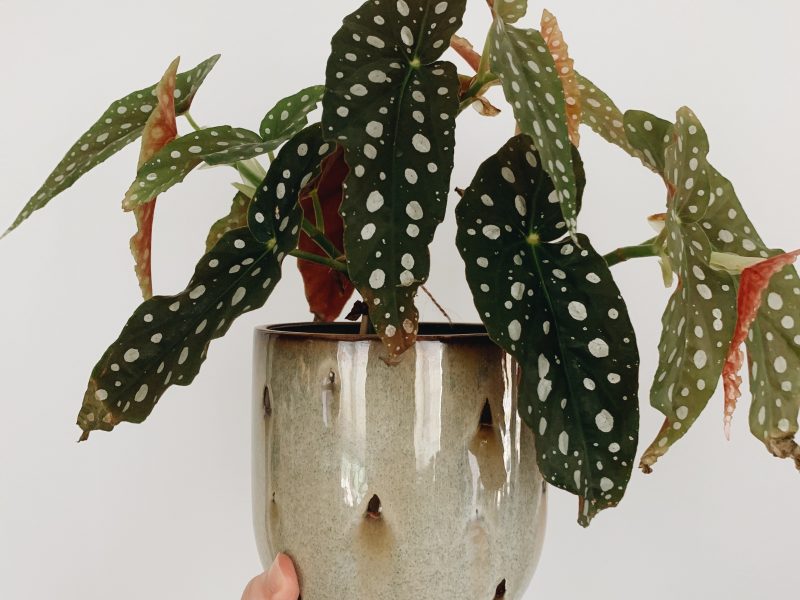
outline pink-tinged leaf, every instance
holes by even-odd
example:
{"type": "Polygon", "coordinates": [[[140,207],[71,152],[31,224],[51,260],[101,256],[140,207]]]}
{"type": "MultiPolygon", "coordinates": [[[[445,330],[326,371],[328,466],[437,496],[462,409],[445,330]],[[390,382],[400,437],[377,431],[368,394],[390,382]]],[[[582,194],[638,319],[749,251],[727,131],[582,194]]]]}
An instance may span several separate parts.
{"type": "MultiPolygon", "coordinates": [[[[177,136],[176,112],[174,99],[179,58],[176,58],[169,66],[155,90],[156,104],[146,122],[144,127],[138,164],[138,168],[142,167],[162,148],[177,136]]],[[[144,299],[148,299],[153,296],[151,262],[152,230],[156,201],[154,196],[150,201],[137,207],[134,212],[138,229],[130,241],[130,246],[135,262],[135,270],[144,299]]]]}
{"type": "Polygon", "coordinates": [[[579,127],[581,122],[582,109],[579,86],[574,67],[574,62],[569,55],[568,47],[555,15],[544,9],[541,21],[541,33],[554,60],[557,68],[557,72],[563,86],[566,103],[567,123],[571,142],[577,147],[580,141],[579,127]]]}
{"type": "Polygon", "coordinates": [[[481,64],[481,55],[475,50],[473,45],[467,39],[457,35],[453,35],[451,39],[451,48],[457,52],[475,72],[478,72],[481,64]]]}
{"type": "MultiPolygon", "coordinates": [[[[340,211],[343,189],[343,183],[349,171],[341,147],[323,161],[321,174],[300,196],[300,205],[304,213],[305,218],[324,231],[326,236],[340,252],[344,253],[344,224],[340,211]],[[323,223],[317,223],[313,202],[313,193],[316,193],[321,209],[323,223]]],[[[354,292],[354,287],[346,275],[320,264],[299,260],[298,268],[303,278],[305,293],[310,309],[317,321],[335,321],[354,292]]],[[[303,232],[299,241],[299,249],[321,256],[326,255],[311,238],[303,232]]]]}
{"type": "Polygon", "coordinates": [[[770,258],[743,270],[740,280],[737,305],[738,317],[733,338],[723,370],[723,380],[725,392],[725,409],[724,424],[726,437],[730,438],[730,429],[734,411],[741,394],[740,388],[742,380],[739,374],[744,361],[744,354],[740,347],[746,341],[748,333],[758,314],[765,293],[773,277],[785,267],[794,263],[800,254],[799,250],[770,258]]]}

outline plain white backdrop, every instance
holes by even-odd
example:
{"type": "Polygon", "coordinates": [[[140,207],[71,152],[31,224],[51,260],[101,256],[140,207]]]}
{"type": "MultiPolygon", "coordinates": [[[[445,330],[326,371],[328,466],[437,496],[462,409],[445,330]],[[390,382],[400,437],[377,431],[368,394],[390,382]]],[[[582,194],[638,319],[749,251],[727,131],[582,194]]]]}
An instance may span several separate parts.
{"type": "MultiPolygon", "coordinates": [[[[238,599],[245,582],[260,569],[251,532],[250,489],[250,359],[252,328],[257,324],[308,319],[294,263],[287,260],[285,278],[265,308],[241,319],[226,338],[215,342],[200,376],[191,388],[173,388],[143,426],[125,426],[78,446],[74,422],[90,370],[140,300],[127,247],[134,219],[120,211],[120,200],[135,171],[138,146],[134,145],[84,178],[0,244],[0,599],[17,600],[57,597],[63,600],[238,599]]],[[[219,51],[224,55],[197,96],[192,115],[205,125],[230,124],[254,129],[275,100],[322,80],[331,36],[359,0],[229,2],[142,0],[135,2],[0,0],[0,226],[7,226],[70,145],[113,99],[156,81],[174,56],[182,55],[184,69],[219,51]]],[[[636,471],[623,505],[600,516],[588,531],[577,527],[575,499],[553,490],[546,548],[527,600],[672,599],[789,597],[797,593],[800,477],[789,463],[772,458],[747,430],[746,401],[735,418],[732,443],[724,441],[719,392],[690,434],[647,477],[636,471]]],[[[547,5],[559,18],[578,68],[626,108],[644,108],[669,119],[683,103],[693,107],[710,133],[713,163],[733,180],[747,210],[770,245],[787,248],[800,247],[796,188],[799,91],[795,74],[800,45],[796,30],[800,9],[795,1],[656,0],[553,1],[547,5]]],[[[589,182],[580,225],[601,251],[642,241],[651,236],[645,217],[664,207],[663,184],[635,161],[585,130],[582,148],[589,182]]],[[[233,171],[219,169],[199,172],[161,198],[156,219],[154,280],[157,293],[182,290],[202,249],[208,225],[229,208],[233,171]]],[[[648,392],[657,357],[660,317],[668,297],[655,262],[647,259],[614,268],[638,332],[642,363],[642,446],[656,435],[662,416],[648,406],[648,392]]],[[[454,243],[453,196],[450,211],[435,240],[430,289],[457,320],[476,320],[454,243]]],[[[454,185],[467,186],[479,163],[514,133],[509,110],[493,121],[469,111],[459,123],[454,185]]],[[[470,0],[464,33],[480,47],[490,18],[482,0],[470,0]]],[[[439,320],[436,310],[422,297],[423,317],[439,320]]],[[[543,5],[531,0],[530,23],[537,21],[543,5]]]]}

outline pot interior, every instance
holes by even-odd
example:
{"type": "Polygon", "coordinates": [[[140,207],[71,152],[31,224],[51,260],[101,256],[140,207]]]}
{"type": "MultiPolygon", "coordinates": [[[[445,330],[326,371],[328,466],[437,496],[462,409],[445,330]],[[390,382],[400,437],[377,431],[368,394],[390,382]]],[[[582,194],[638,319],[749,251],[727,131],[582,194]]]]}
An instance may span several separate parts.
{"type": "MultiPolygon", "coordinates": [[[[363,335],[359,334],[360,323],[356,322],[310,323],[297,323],[262,326],[257,329],[261,332],[291,336],[344,340],[377,339],[376,334],[363,335]]],[[[485,328],[482,324],[421,322],[419,326],[418,340],[429,341],[470,338],[489,338],[485,328]]]]}

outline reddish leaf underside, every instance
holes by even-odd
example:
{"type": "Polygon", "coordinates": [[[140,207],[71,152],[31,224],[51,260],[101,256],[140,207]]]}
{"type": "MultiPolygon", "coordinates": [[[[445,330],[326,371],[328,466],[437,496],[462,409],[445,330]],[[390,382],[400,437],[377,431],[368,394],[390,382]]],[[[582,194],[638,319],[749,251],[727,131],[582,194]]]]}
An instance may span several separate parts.
{"type": "Polygon", "coordinates": [[[782,254],[756,264],[743,270],[740,280],[737,304],[738,316],[733,339],[725,362],[722,375],[725,394],[725,411],[724,420],[725,434],[729,439],[732,419],[738,400],[741,396],[740,388],[742,380],[739,374],[744,361],[744,355],[740,346],[745,342],[749,331],[757,315],[762,303],[764,293],[768,287],[773,276],[789,265],[794,263],[800,254],[800,249],[794,252],[782,254]]]}
{"type": "MultiPolygon", "coordinates": [[[[179,58],[176,58],[170,65],[155,90],[157,104],[151,113],[144,127],[138,165],[139,169],[146,163],[162,148],[177,136],[176,112],[174,98],[179,58]]],[[[130,242],[130,247],[135,263],[135,271],[143,297],[147,299],[153,296],[151,263],[152,228],[156,202],[155,196],[148,202],[136,208],[134,214],[136,218],[137,230],[130,242]]]]}
{"type": "Polygon", "coordinates": [[[574,61],[570,58],[567,46],[555,15],[544,9],[541,21],[541,32],[555,62],[559,78],[563,84],[566,103],[567,123],[571,142],[577,147],[580,141],[579,127],[581,122],[582,108],[580,97],[580,91],[576,74],[574,70],[574,61]]]}
{"type": "MultiPolygon", "coordinates": [[[[323,161],[322,170],[317,179],[308,186],[300,196],[300,205],[306,219],[321,228],[316,221],[312,196],[312,192],[316,192],[321,207],[325,234],[338,250],[343,253],[344,224],[339,211],[342,199],[342,185],[349,171],[340,147],[336,152],[323,161]]],[[[335,321],[354,292],[354,287],[345,274],[319,264],[299,259],[298,268],[303,279],[306,297],[311,311],[317,321],[335,321]]],[[[324,251],[306,234],[302,232],[299,242],[299,249],[325,257],[324,251]]]]}
{"type": "Polygon", "coordinates": [[[451,39],[451,48],[457,52],[468,64],[474,71],[479,72],[481,61],[481,55],[476,51],[470,41],[458,35],[453,35],[451,39]]]}

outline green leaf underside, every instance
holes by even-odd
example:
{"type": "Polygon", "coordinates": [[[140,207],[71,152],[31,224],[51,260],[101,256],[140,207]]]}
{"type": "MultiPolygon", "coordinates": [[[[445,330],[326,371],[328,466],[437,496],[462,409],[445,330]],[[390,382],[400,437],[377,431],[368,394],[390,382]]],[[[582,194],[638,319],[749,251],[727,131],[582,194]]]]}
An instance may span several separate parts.
{"type": "MultiPolygon", "coordinates": [[[[57,195],[71,186],[84,174],[138,138],[142,132],[149,115],[156,103],[155,84],[147,88],[134,92],[112,104],[92,127],[80,137],[53,171],[43,185],[32,197],[6,233],[16,228],[35,211],[42,208],[57,195]]],[[[175,108],[177,114],[182,114],[188,110],[198,89],[219,58],[216,54],[189,71],[176,75],[175,108]]]]}
{"type": "MultiPolygon", "coordinates": [[[[622,497],[633,468],[638,436],[638,354],[635,337],[624,302],[605,262],[583,235],[578,236],[579,247],[568,237],[553,185],[527,135],[516,137],[482,165],[457,208],[458,231],[457,244],[466,265],[466,275],[478,310],[492,339],[519,361],[523,372],[520,399],[520,414],[537,435],[538,462],[548,482],[582,497],[579,521],[586,526],[598,511],[617,504],[622,497]]],[[[578,199],[584,187],[581,163],[576,151],[575,158],[578,199]]]]}
{"type": "Polygon", "coordinates": [[[214,223],[210,229],[206,242],[206,252],[211,251],[224,235],[230,231],[247,226],[247,218],[250,199],[245,193],[238,191],[233,200],[229,213],[214,223]]]}
{"type": "Polygon", "coordinates": [[[322,160],[336,150],[336,145],[323,140],[321,124],[314,124],[299,133],[282,147],[278,155],[272,163],[265,179],[258,189],[249,209],[248,225],[256,240],[264,242],[276,238],[284,242],[284,237],[294,241],[293,251],[297,246],[298,231],[302,221],[302,213],[298,201],[298,196],[303,189],[319,172],[322,160]],[[279,207],[278,213],[275,212],[275,206],[279,207]]]}
{"type": "MultiPolygon", "coordinates": [[[[648,159],[645,154],[630,143],[624,125],[624,116],[622,112],[606,93],[601,90],[592,82],[580,74],[576,72],[582,105],[582,122],[607,141],[619,147],[631,156],[639,159],[648,168],[654,171],[653,162],[648,159]]],[[[662,171],[657,171],[660,175],[662,171]]]]}
{"type": "MultiPolygon", "coordinates": [[[[709,142],[701,123],[688,108],[678,111],[678,122],[665,133],[666,121],[640,111],[625,113],[626,125],[634,125],[636,132],[628,128],[628,139],[645,158],[644,149],[651,149],[653,155],[668,134],[675,139],[665,149],[665,164],[662,172],[671,194],[663,239],[666,253],[679,276],[679,286],[669,303],[662,321],[664,329],[659,347],[660,360],[651,394],[651,403],[668,417],[662,431],[643,457],[642,465],[647,471],[692,425],[716,389],[735,325],[737,278],[709,266],[712,251],[762,258],[779,254],[765,246],[739,202],[732,184],[708,162],[709,142]],[[639,125],[648,120],[654,127],[646,132],[639,125]]],[[[772,450],[775,441],[790,438],[797,431],[798,393],[800,366],[797,314],[800,307],[800,290],[796,270],[791,265],[773,278],[765,297],[772,293],[772,303],[764,302],[752,327],[747,346],[751,367],[751,390],[753,397],[750,420],[752,432],[772,450]]]]}
{"type": "MultiPolygon", "coordinates": [[[[302,216],[296,193],[275,194],[260,187],[251,207],[258,207],[263,220],[256,220],[253,232],[247,227],[230,231],[200,260],[190,283],[182,293],[172,297],[158,296],[142,304],[130,319],[117,340],[107,351],[93,371],[78,420],[86,438],[90,431],[98,429],[109,431],[122,421],[142,422],[170,385],[189,385],[197,374],[212,340],[224,335],[235,318],[264,304],[281,276],[281,264],[286,255],[297,247],[302,216]]],[[[299,145],[314,142],[319,149],[326,143],[321,140],[320,125],[305,130],[284,146],[270,167],[265,182],[284,177],[287,165],[294,164],[299,145]]],[[[291,182],[309,180],[313,174],[292,171],[288,177],[291,182]]],[[[317,150],[314,162],[322,160],[317,150]]],[[[257,214],[251,209],[250,218],[257,214]]]]}
{"type": "Polygon", "coordinates": [[[326,87],[321,85],[306,88],[295,94],[279,101],[265,116],[261,123],[259,130],[268,147],[268,151],[272,151],[306,127],[308,123],[308,114],[317,108],[322,99],[326,87]]]}
{"type": "Polygon", "coordinates": [[[210,165],[231,164],[267,153],[266,146],[258,134],[247,130],[228,126],[219,126],[197,131],[180,137],[167,144],[151,159],[141,167],[134,182],[130,186],[123,200],[123,208],[128,211],[164,192],[183,180],[196,167],[204,162],[210,165]]]}
{"type": "Polygon", "coordinates": [[[459,107],[459,81],[454,65],[437,60],[448,47],[452,35],[460,27],[466,0],[405,0],[382,2],[370,0],[346,19],[334,38],[326,73],[327,90],[323,103],[323,124],[326,137],[343,145],[350,172],[346,180],[342,209],[345,226],[345,247],[351,280],[370,306],[370,317],[391,355],[398,356],[414,342],[419,316],[413,302],[417,289],[428,277],[430,262],[428,248],[436,228],[444,217],[453,162],[455,118],[459,107]]]}
{"type": "Polygon", "coordinates": [[[564,217],[572,234],[577,228],[577,193],[567,119],[566,101],[562,82],[557,72],[557,67],[544,39],[538,31],[531,29],[518,29],[504,21],[498,12],[491,30],[488,45],[491,70],[499,76],[507,99],[512,106],[520,131],[531,136],[543,160],[543,166],[555,183],[564,217]]]}

